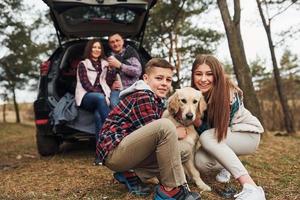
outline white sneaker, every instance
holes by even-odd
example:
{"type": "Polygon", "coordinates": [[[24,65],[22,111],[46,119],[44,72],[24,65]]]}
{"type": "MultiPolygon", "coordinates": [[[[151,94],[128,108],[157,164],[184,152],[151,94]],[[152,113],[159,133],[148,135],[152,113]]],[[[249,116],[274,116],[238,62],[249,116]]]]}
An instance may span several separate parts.
{"type": "Polygon", "coordinates": [[[217,181],[221,183],[228,183],[230,180],[231,175],[230,172],[225,169],[223,169],[217,174],[216,179],[217,181]]]}
{"type": "Polygon", "coordinates": [[[238,194],[237,194],[233,196],[237,199],[234,200],[266,200],[264,191],[262,187],[255,186],[245,183],[247,184],[244,184],[242,192],[241,192],[238,194]]]}

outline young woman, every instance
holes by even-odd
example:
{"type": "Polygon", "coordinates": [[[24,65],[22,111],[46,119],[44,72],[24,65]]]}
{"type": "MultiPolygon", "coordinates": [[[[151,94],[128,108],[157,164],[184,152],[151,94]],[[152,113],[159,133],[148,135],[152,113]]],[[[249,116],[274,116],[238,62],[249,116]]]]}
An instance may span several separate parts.
{"type": "Polygon", "coordinates": [[[228,182],[232,174],[243,187],[243,191],[235,196],[237,200],[265,200],[264,192],[262,188],[257,186],[237,156],[250,154],[255,152],[260,141],[260,134],[264,131],[262,126],[258,119],[251,114],[244,106],[242,100],[242,91],[230,81],[230,79],[226,76],[221,64],[213,55],[198,55],[193,63],[192,72],[192,87],[201,91],[205,97],[207,102],[207,110],[201,122],[200,118],[195,124],[197,130],[200,135],[200,140],[202,145],[201,149],[196,152],[195,157],[195,164],[200,171],[222,170],[215,178],[220,182],[228,182]]]}
{"type": "Polygon", "coordinates": [[[95,123],[96,127],[95,128],[96,142],[98,139],[98,134],[110,110],[109,106],[110,102],[110,98],[111,90],[110,86],[113,84],[116,74],[108,69],[108,62],[104,58],[104,52],[103,47],[100,40],[94,39],[87,42],[84,52],[84,60],[79,63],[77,71],[77,83],[76,87],[75,96],[76,104],[82,108],[94,113],[95,123]]]}

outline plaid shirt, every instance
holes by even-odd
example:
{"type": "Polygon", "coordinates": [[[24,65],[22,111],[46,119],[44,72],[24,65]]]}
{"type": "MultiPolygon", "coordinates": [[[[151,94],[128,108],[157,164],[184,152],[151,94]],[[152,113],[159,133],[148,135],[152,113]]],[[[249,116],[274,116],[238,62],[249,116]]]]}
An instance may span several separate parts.
{"type": "MultiPolygon", "coordinates": [[[[91,83],[87,75],[88,71],[87,72],[86,68],[82,62],[79,63],[78,69],[79,77],[82,87],[88,92],[98,92],[103,93],[103,90],[101,86],[99,81],[100,75],[102,71],[101,66],[101,62],[99,61],[95,61],[91,59],[90,60],[95,70],[89,69],[88,70],[97,72],[97,77],[95,81],[95,83],[91,83]]],[[[115,79],[116,75],[116,72],[109,70],[107,71],[106,80],[107,84],[111,87],[112,84],[115,79]]]]}
{"type": "Polygon", "coordinates": [[[134,131],[151,122],[160,118],[164,109],[165,101],[157,96],[150,90],[141,90],[130,94],[124,97],[120,102],[110,113],[105,122],[99,135],[99,141],[97,142],[96,153],[102,163],[110,151],[114,149],[121,142],[123,138],[130,134],[134,131]]]}

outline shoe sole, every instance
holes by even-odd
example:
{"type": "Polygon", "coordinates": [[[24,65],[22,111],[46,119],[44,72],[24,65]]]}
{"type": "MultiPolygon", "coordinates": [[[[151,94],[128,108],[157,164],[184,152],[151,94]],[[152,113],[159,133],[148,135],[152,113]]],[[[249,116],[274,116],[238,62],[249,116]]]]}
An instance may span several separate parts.
{"type": "Polygon", "coordinates": [[[127,181],[125,177],[119,173],[117,172],[113,174],[114,178],[120,183],[122,184],[126,184],[127,181]]]}
{"type": "Polygon", "coordinates": [[[121,173],[117,172],[113,174],[114,178],[120,183],[126,185],[126,186],[130,193],[135,195],[137,196],[141,196],[145,197],[150,195],[152,193],[150,192],[140,192],[134,191],[132,187],[128,181],[121,173]]]}

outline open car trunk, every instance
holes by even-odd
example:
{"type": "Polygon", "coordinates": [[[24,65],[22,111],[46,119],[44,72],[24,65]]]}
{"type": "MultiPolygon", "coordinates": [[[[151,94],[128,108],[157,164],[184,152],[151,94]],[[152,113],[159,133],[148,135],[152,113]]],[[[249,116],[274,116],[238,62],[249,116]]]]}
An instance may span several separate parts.
{"type": "Polygon", "coordinates": [[[119,33],[125,38],[130,38],[139,41],[144,32],[150,8],[156,3],[156,0],[42,0],[49,6],[52,19],[56,28],[58,37],[60,42],[68,39],[92,37],[101,37],[108,36],[114,33],[119,33]]]}

